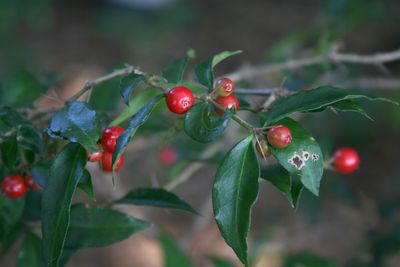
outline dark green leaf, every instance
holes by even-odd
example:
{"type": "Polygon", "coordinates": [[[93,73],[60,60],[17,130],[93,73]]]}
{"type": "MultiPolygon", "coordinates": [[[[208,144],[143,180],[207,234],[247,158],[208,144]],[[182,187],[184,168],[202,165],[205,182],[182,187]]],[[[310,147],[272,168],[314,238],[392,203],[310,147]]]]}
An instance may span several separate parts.
{"type": "Polygon", "coordinates": [[[93,88],[90,96],[89,105],[94,109],[98,111],[102,111],[109,112],[115,111],[118,107],[118,105],[120,98],[119,94],[117,92],[119,85],[120,81],[117,79],[112,79],[107,81],[106,81],[97,85],[93,88]]]}
{"type": "Polygon", "coordinates": [[[238,143],[229,151],[218,168],[212,192],[212,196],[214,215],[220,231],[227,244],[233,249],[241,261],[247,266],[247,244],[246,240],[250,224],[250,219],[251,209],[258,195],[258,180],[260,173],[260,169],[254,149],[251,135],[238,143]]]}
{"type": "Polygon", "coordinates": [[[192,52],[194,50],[189,50],[186,54],[184,58],[182,59],[173,60],[168,66],[167,68],[162,71],[162,77],[164,77],[169,83],[173,83],[178,84],[182,83],[183,78],[185,70],[187,66],[189,59],[193,57],[192,52]]]}
{"type": "MultiPolygon", "coordinates": [[[[349,90],[327,86],[323,86],[314,89],[302,91],[284,98],[281,98],[272,103],[271,107],[271,111],[264,113],[265,117],[265,125],[270,125],[297,112],[302,112],[319,111],[323,110],[327,107],[331,106],[340,101],[364,98],[370,100],[388,101],[397,104],[395,102],[382,98],[374,98],[361,94],[356,94],[349,90]]],[[[349,107],[349,102],[337,104],[337,108],[346,111],[349,107]],[[342,106],[346,104],[346,108],[342,106]]],[[[364,114],[353,104],[351,111],[356,111],[364,114]]]]}
{"type": "Polygon", "coordinates": [[[35,153],[38,154],[42,153],[43,149],[43,144],[42,135],[41,133],[34,125],[25,123],[25,124],[20,125],[18,129],[18,143],[22,148],[30,150],[35,153]]]}
{"type": "Polygon", "coordinates": [[[49,171],[51,166],[53,162],[53,159],[51,158],[49,159],[47,159],[37,162],[34,164],[32,166],[31,172],[33,180],[37,183],[40,187],[45,188],[46,184],[47,179],[48,181],[49,171]]]}
{"type": "Polygon", "coordinates": [[[116,203],[131,204],[137,205],[152,206],[166,208],[170,208],[183,210],[188,211],[193,213],[197,213],[189,204],[179,197],[173,193],[161,188],[138,188],[129,192],[127,195],[120,199],[116,201],[116,203]]]}
{"type": "Polygon", "coordinates": [[[134,115],[130,120],[129,125],[117,140],[116,146],[112,157],[113,167],[113,171],[117,161],[124,151],[126,146],[128,145],[139,127],[146,122],[150,115],[152,110],[156,105],[164,96],[163,95],[159,95],[154,97],[134,115]]]}
{"type": "Polygon", "coordinates": [[[34,75],[28,72],[24,71],[20,71],[4,81],[4,84],[0,88],[0,102],[3,104],[15,107],[19,107],[23,106],[32,105],[34,101],[47,91],[47,86],[39,82],[34,75]]]}
{"type": "Polygon", "coordinates": [[[205,86],[210,90],[213,88],[214,80],[214,72],[213,70],[215,66],[223,60],[231,56],[241,53],[243,51],[237,50],[239,51],[225,51],[215,55],[212,57],[198,64],[195,68],[195,74],[197,79],[201,84],[205,86]]]}
{"type": "Polygon", "coordinates": [[[68,103],[64,109],[56,113],[52,119],[50,126],[48,130],[49,135],[55,138],[64,138],[70,141],[79,143],[89,151],[98,151],[98,148],[96,144],[101,134],[101,126],[95,110],[91,109],[86,103],[78,101],[74,101],[68,103]]]}
{"type": "Polygon", "coordinates": [[[55,158],[49,172],[49,178],[44,189],[42,199],[42,222],[43,244],[43,251],[45,262],[49,267],[58,266],[60,257],[62,252],[70,220],[70,211],[72,199],[79,181],[83,174],[87,158],[86,152],[78,143],[68,143],[63,149],[55,158]]]}
{"type": "Polygon", "coordinates": [[[146,77],[142,75],[133,73],[129,75],[122,78],[120,82],[120,92],[125,104],[129,106],[129,100],[133,90],[135,90],[140,84],[140,83],[146,79],[146,77]]]}
{"type": "Polygon", "coordinates": [[[280,165],[276,165],[261,170],[261,178],[262,178],[270,182],[281,192],[286,196],[292,207],[296,207],[298,203],[299,197],[303,187],[302,184],[285,169],[280,165]]]}
{"type": "Polygon", "coordinates": [[[3,134],[7,133],[18,125],[24,122],[24,120],[20,114],[13,109],[9,107],[1,105],[0,106],[0,133],[3,134]]]}
{"type": "Polygon", "coordinates": [[[310,190],[313,194],[318,195],[320,183],[323,172],[323,156],[319,145],[309,132],[298,123],[290,118],[287,118],[277,122],[277,125],[286,125],[291,131],[293,139],[290,145],[283,149],[278,149],[271,146],[270,147],[272,153],[277,159],[280,164],[291,174],[297,174],[301,177],[301,181],[306,188],[310,190]]]}
{"type": "Polygon", "coordinates": [[[210,142],[214,140],[223,135],[224,131],[227,127],[231,116],[231,112],[225,112],[224,116],[220,116],[216,115],[212,108],[209,104],[205,103],[198,103],[191,108],[185,115],[184,128],[186,134],[195,140],[203,143],[210,142]]]}
{"type": "Polygon", "coordinates": [[[92,183],[90,172],[85,169],[80,179],[79,178],[78,188],[79,188],[83,191],[93,200],[95,200],[95,196],[92,183]]]}
{"type": "Polygon", "coordinates": [[[75,249],[87,247],[97,247],[106,246],[123,240],[135,233],[151,226],[148,222],[143,221],[114,210],[94,206],[92,207],[86,207],[80,203],[72,207],[71,212],[71,218],[68,232],[65,244],[65,247],[69,249],[75,249]]]}
{"type": "Polygon", "coordinates": [[[210,259],[214,267],[234,267],[235,265],[228,260],[215,257],[213,257],[210,259]]]}
{"type": "Polygon", "coordinates": [[[23,243],[18,255],[17,266],[18,267],[43,267],[44,265],[41,248],[41,241],[39,237],[38,237],[34,234],[30,232],[28,232],[23,243]]]}
{"type": "Polygon", "coordinates": [[[2,142],[0,147],[1,153],[1,158],[4,164],[10,167],[17,163],[18,159],[19,159],[18,150],[17,136],[14,134],[2,142]]]}
{"type": "Polygon", "coordinates": [[[177,244],[169,237],[163,234],[160,238],[161,245],[164,253],[164,262],[163,266],[166,267],[194,267],[194,265],[191,261],[177,244]]]}
{"type": "Polygon", "coordinates": [[[42,193],[36,190],[29,190],[27,194],[26,195],[26,202],[23,215],[23,220],[28,221],[37,221],[41,219],[41,203],[42,193]]]}

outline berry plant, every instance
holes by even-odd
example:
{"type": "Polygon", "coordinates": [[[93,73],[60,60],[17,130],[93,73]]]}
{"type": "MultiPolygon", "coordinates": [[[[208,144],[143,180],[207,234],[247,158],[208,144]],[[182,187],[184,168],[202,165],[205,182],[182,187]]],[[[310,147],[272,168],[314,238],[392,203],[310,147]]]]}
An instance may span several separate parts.
{"type": "MultiPolygon", "coordinates": [[[[88,163],[98,162],[100,169],[110,175],[114,185],[118,185],[117,172],[124,168],[124,154],[139,128],[165,110],[169,110],[170,116],[183,127],[173,127],[174,132],[183,130],[187,136],[199,143],[221,142],[225,132],[235,130],[241,138],[228,151],[220,150],[226,154],[218,164],[212,189],[212,204],[216,223],[223,238],[244,265],[249,267],[247,237],[250,227],[251,209],[257,199],[260,181],[267,180],[286,196],[292,206],[296,207],[304,189],[318,196],[324,169],[350,174],[360,166],[360,158],[356,150],[343,146],[326,159],[315,137],[295,119],[302,115],[315,116],[326,109],[338,112],[355,112],[369,118],[359,100],[383,101],[397,105],[394,101],[328,85],[295,91],[281,88],[256,90],[240,88],[241,82],[261,73],[280,68],[299,68],[324,62],[379,64],[398,59],[398,52],[365,56],[333,52],[322,57],[240,70],[216,79],[214,72],[216,65],[241,51],[219,53],[197,64],[194,69],[195,80],[184,80],[186,67],[194,55],[190,50],[185,57],[174,61],[158,75],[143,72],[138,68],[129,65],[86,83],[84,87],[58,108],[38,108],[33,104],[48,87],[30,74],[24,73],[17,77],[25,90],[23,99],[9,97],[8,105],[0,106],[1,183],[0,226],[1,253],[6,253],[20,236],[25,236],[18,259],[18,266],[64,266],[75,252],[82,248],[106,246],[125,239],[137,232],[150,227],[150,223],[118,211],[116,205],[144,205],[184,210],[198,217],[198,213],[192,206],[172,192],[177,183],[158,187],[134,188],[121,199],[111,199],[102,205],[94,201],[83,204],[74,198],[77,189],[82,190],[90,199],[95,200],[95,191],[92,185],[92,175],[86,167],[88,163]],[[100,90],[103,82],[120,79],[119,92],[127,109],[119,114],[107,114],[95,109],[89,99],[93,91],[100,90]],[[132,108],[132,103],[144,93],[148,94],[146,100],[138,108],[132,108]],[[264,102],[255,104],[247,96],[257,94],[264,102]],[[236,128],[228,126],[233,123],[238,124],[236,128]],[[28,79],[28,86],[23,84],[28,79]]],[[[172,147],[164,143],[157,153],[156,159],[164,166],[173,166],[179,161],[179,153],[172,147]]]]}

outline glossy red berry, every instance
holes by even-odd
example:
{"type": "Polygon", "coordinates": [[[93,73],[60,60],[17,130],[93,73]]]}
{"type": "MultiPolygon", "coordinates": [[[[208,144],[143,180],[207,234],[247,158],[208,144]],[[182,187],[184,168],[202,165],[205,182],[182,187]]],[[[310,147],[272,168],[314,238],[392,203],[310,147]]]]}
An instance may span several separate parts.
{"type": "Polygon", "coordinates": [[[166,103],[169,110],[174,113],[179,114],[183,114],[187,112],[194,104],[194,96],[190,89],[187,88],[183,86],[177,86],[168,91],[166,95],[166,103]]]}
{"type": "Polygon", "coordinates": [[[4,178],[2,182],[2,190],[4,194],[8,197],[12,199],[16,199],[22,197],[26,192],[27,191],[24,179],[19,175],[13,174],[12,174],[5,177],[4,178]]]}
{"type": "Polygon", "coordinates": [[[222,78],[218,80],[215,87],[215,91],[216,91],[218,95],[223,96],[228,96],[232,94],[234,88],[234,84],[233,81],[227,78],[222,78]]]}
{"type": "MultiPolygon", "coordinates": [[[[112,172],[112,153],[107,152],[103,152],[102,157],[100,163],[100,165],[103,171],[108,172],[112,172]]],[[[125,156],[121,155],[117,162],[115,169],[115,171],[119,171],[122,167],[124,163],[124,157],[125,156]]]]}
{"type": "MultiPolygon", "coordinates": [[[[229,109],[233,107],[234,106],[237,111],[239,107],[239,102],[235,95],[231,94],[231,95],[225,97],[221,96],[216,99],[216,102],[225,109],[229,108],[229,109]]],[[[221,116],[225,113],[221,110],[217,108],[215,108],[216,113],[221,116]]]]}
{"type": "Polygon", "coordinates": [[[26,187],[30,188],[34,190],[39,190],[41,189],[40,185],[35,182],[32,177],[33,176],[27,175],[29,176],[25,176],[25,183],[26,187]]]}
{"type": "Polygon", "coordinates": [[[292,139],[292,135],[290,130],[288,127],[281,125],[277,126],[275,126],[270,129],[269,130],[267,134],[267,139],[269,143],[270,144],[274,147],[280,149],[282,149],[286,147],[291,143],[292,139]]]}
{"type": "Polygon", "coordinates": [[[104,150],[109,152],[113,152],[115,148],[118,137],[124,132],[124,128],[123,128],[119,126],[111,126],[113,127],[109,127],[103,130],[101,139],[101,143],[103,147],[104,150]]]}
{"type": "Polygon", "coordinates": [[[341,147],[335,151],[333,158],[333,164],[335,168],[338,172],[345,173],[349,173],[353,172],[358,168],[360,161],[359,155],[355,149],[348,147],[341,147]]]}
{"type": "Polygon", "coordinates": [[[104,152],[92,152],[88,154],[88,161],[92,162],[96,162],[100,160],[102,156],[102,153],[104,152]]]}
{"type": "Polygon", "coordinates": [[[256,149],[260,156],[264,158],[266,158],[270,156],[271,154],[270,149],[269,149],[267,141],[264,139],[260,139],[259,142],[256,142],[256,149]]]}
{"type": "Polygon", "coordinates": [[[175,164],[178,158],[178,155],[175,149],[171,147],[165,147],[161,148],[158,154],[158,158],[161,164],[165,166],[170,166],[175,164]]]}

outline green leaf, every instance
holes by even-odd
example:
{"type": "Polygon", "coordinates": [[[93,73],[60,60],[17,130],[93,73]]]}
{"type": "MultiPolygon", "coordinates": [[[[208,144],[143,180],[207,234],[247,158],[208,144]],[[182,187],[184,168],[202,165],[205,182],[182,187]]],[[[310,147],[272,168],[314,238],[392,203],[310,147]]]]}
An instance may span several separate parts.
{"type": "Polygon", "coordinates": [[[1,143],[0,149],[1,151],[1,158],[4,164],[10,167],[11,167],[16,164],[19,158],[18,151],[18,147],[17,138],[16,134],[13,134],[13,135],[9,137],[1,143]]]}
{"type": "Polygon", "coordinates": [[[148,119],[153,109],[156,105],[165,95],[158,95],[154,97],[134,115],[130,120],[129,125],[117,140],[115,148],[112,157],[113,166],[113,170],[114,170],[117,162],[120,157],[124,151],[126,146],[128,145],[139,127],[145,123],[148,119]]]}
{"type": "Polygon", "coordinates": [[[42,267],[45,265],[44,264],[41,251],[41,241],[39,237],[34,234],[30,232],[28,232],[25,238],[21,248],[18,255],[17,263],[17,267],[42,267]]]}
{"type": "Polygon", "coordinates": [[[79,143],[89,151],[97,151],[99,150],[96,144],[100,137],[101,131],[101,126],[95,110],[91,109],[85,102],[74,101],[68,103],[64,109],[56,113],[52,119],[48,132],[49,135],[55,138],[64,138],[70,140],[68,141],[79,143]]]}
{"type": "Polygon", "coordinates": [[[19,126],[18,131],[18,143],[21,147],[25,149],[30,150],[35,153],[38,154],[42,153],[44,145],[43,143],[42,134],[35,126],[31,124],[26,123],[19,126]]]}
{"type": "Polygon", "coordinates": [[[120,83],[119,79],[115,78],[96,85],[91,91],[89,103],[89,106],[98,111],[108,112],[112,112],[117,110],[120,97],[116,91],[118,90],[120,83]]]}
{"type": "Polygon", "coordinates": [[[26,195],[26,201],[23,214],[23,220],[26,221],[39,221],[41,218],[41,205],[42,193],[36,190],[29,190],[26,195]]]}
{"type": "Polygon", "coordinates": [[[6,106],[0,105],[0,133],[4,134],[12,130],[16,126],[25,122],[22,116],[12,108],[6,106]]]}
{"type": "Polygon", "coordinates": [[[147,78],[143,75],[133,73],[122,78],[120,82],[120,92],[125,104],[129,106],[129,100],[133,90],[134,90],[139,86],[141,82],[145,80],[147,78]]]}
{"type": "Polygon", "coordinates": [[[138,188],[131,191],[126,195],[122,198],[116,201],[115,203],[128,204],[149,206],[153,206],[157,207],[178,209],[194,213],[198,213],[189,204],[179,197],[173,193],[161,188],[138,188]]]}
{"type": "Polygon", "coordinates": [[[261,178],[262,178],[272,183],[278,190],[284,194],[292,206],[293,208],[297,207],[298,202],[303,186],[302,184],[285,169],[280,165],[275,165],[261,170],[261,178]]]}
{"type": "Polygon", "coordinates": [[[95,200],[95,196],[92,183],[90,172],[85,169],[80,179],[79,178],[78,188],[85,192],[92,200],[95,200]]]}
{"type": "Polygon", "coordinates": [[[188,50],[184,58],[182,59],[177,59],[172,61],[167,67],[167,68],[162,71],[162,77],[164,77],[169,83],[173,83],[178,84],[182,83],[183,78],[185,70],[187,66],[189,59],[194,57],[193,52],[193,50],[188,50]]]}
{"type": "Polygon", "coordinates": [[[320,183],[323,173],[323,155],[319,145],[307,130],[301,125],[295,121],[289,118],[276,122],[277,125],[286,125],[291,131],[293,139],[289,146],[283,149],[278,149],[270,146],[271,151],[281,165],[291,174],[298,174],[304,186],[314,194],[318,196],[320,183]]]}
{"type": "Polygon", "coordinates": [[[248,267],[247,256],[247,244],[246,240],[250,224],[250,219],[251,209],[258,195],[258,180],[260,173],[260,169],[254,149],[251,135],[238,143],[229,151],[218,168],[212,191],[212,196],[214,215],[220,231],[227,244],[232,247],[239,259],[248,267]]]}
{"type": "MultiPolygon", "coordinates": [[[[262,114],[265,116],[265,125],[270,125],[297,112],[323,111],[327,107],[332,106],[339,101],[359,99],[362,98],[370,100],[374,100],[390,102],[397,105],[399,103],[382,98],[375,98],[360,94],[356,94],[349,90],[327,86],[323,86],[314,89],[302,91],[289,96],[288,97],[280,98],[272,103],[270,111],[262,114]]],[[[342,103],[336,105],[337,109],[341,109],[344,111],[349,108],[350,104],[349,102],[342,103]],[[342,106],[346,104],[346,107],[342,106]]],[[[359,107],[355,107],[354,103],[350,103],[354,106],[349,109],[365,114],[359,110],[359,107]]]]}
{"type": "Polygon", "coordinates": [[[34,101],[44,94],[47,90],[47,86],[39,82],[33,74],[26,71],[21,71],[16,73],[12,76],[4,81],[3,85],[0,88],[0,103],[14,107],[18,107],[32,105],[34,101]]]}
{"type": "Polygon", "coordinates": [[[234,264],[229,261],[230,260],[218,258],[217,257],[213,257],[211,258],[210,259],[210,260],[212,263],[214,267],[234,267],[234,264]]]}
{"type": "Polygon", "coordinates": [[[95,206],[91,207],[87,207],[81,204],[77,204],[72,207],[71,212],[71,218],[68,232],[65,244],[65,247],[70,250],[73,250],[86,247],[100,247],[109,245],[125,239],[135,233],[151,226],[148,222],[143,221],[114,210],[99,207],[95,206]]]}
{"type": "Polygon", "coordinates": [[[185,115],[184,126],[185,133],[193,139],[199,142],[205,143],[210,142],[218,138],[223,135],[224,131],[228,127],[229,120],[232,114],[231,112],[225,112],[223,116],[217,116],[213,110],[213,107],[206,103],[198,103],[191,108],[185,115]]]}
{"type": "Polygon", "coordinates": [[[70,211],[72,199],[79,181],[83,174],[87,158],[86,152],[78,143],[68,143],[63,149],[55,158],[49,172],[49,178],[44,189],[42,199],[42,222],[43,244],[43,253],[46,264],[50,267],[58,267],[60,258],[64,245],[70,220],[70,211]]]}
{"type": "Polygon", "coordinates": [[[212,57],[198,64],[195,68],[195,74],[197,79],[201,84],[205,86],[210,90],[212,90],[214,82],[214,70],[213,70],[216,65],[225,59],[234,55],[240,54],[242,51],[238,50],[236,51],[225,51],[215,55],[212,57]]]}
{"type": "Polygon", "coordinates": [[[154,97],[161,94],[161,93],[158,89],[154,88],[147,88],[137,94],[134,98],[130,100],[128,108],[127,106],[122,113],[109,124],[111,125],[118,125],[122,123],[133,116],[135,114],[148,102],[154,97]]]}
{"type": "Polygon", "coordinates": [[[161,235],[160,237],[160,241],[164,254],[164,262],[163,266],[166,267],[194,267],[194,265],[181,248],[177,246],[173,240],[169,237],[165,235],[161,235]]]}

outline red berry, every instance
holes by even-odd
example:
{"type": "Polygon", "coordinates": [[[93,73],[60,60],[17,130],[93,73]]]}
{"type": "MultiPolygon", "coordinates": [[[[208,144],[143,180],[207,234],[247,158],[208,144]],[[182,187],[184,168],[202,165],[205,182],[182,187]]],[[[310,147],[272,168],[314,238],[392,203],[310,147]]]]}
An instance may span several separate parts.
{"type": "Polygon", "coordinates": [[[215,89],[219,96],[226,96],[230,95],[233,91],[234,87],[234,85],[233,81],[227,78],[222,78],[217,81],[215,89]]]}
{"type": "Polygon", "coordinates": [[[260,139],[259,142],[256,142],[256,149],[260,156],[264,158],[265,158],[269,157],[271,153],[269,148],[268,145],[267,141],[264,139],[260,139]]]}
{"type": "MultiPolygon", "coordinates": [[[[235,109],[238,110],[239,106],[239,102],[237,98],[232,94],[231,95],[223,97],[223,96],[218,97],[216,100],[217,103],[225,109],[229,108],[229,109],[235,106],[235,109]]],[[[215,108],[216,113],[221,116],[225,113],[221,110],[217,108],[215,108]]]]}
{"type": "Polygon", "coordinates": [[[32,177],[33,176],[27,175],[29,176],[25,176],[25,183],[26,187],[28,187],[35,190],[39,190],[41,189],[40,185],[35,182],[32,177]]]}
{"type": "Polygon", "coordinates": [[[335,168],[338,172],[345,173],[349,173],[353,172],[358,168],[360,160],[359,155],[355,149],[348,147],[341,147],[335,151],[333,158],[333,163],[335,168]]]}
{"type": "Polygon", "coordinates": [[[267,139],[270,144],[274,147],[280,149],[282,149],[286,147],[291,143],[292,139],[292,135],[290,130],[288,127],[281,125],[277,126],[275,126],[270,129],[267,134],[267,139]]]}
{"type": "MultiPolygon", "coordinates": [[[[101,168],[106,172],[112,172],[112,153],[107,152],[103,152],[102,155],[102,157],[100,163],[101,168]]],[[[119,171],[122,167],[124,163],[124,157],[125,156],[121,155],[117,162],[116,166],[115,167],[115,171],[119,171]]]]}
{"type": "Polygon", "coordinates": [[[166,103],[170,111],[177,114],[183,114],[187,112],[194,104],[194,97],[192,91],[187,88],[183,86],[177,86],[168,91],[167,95],[166,96],[166,103]]]}
{"type": "Polygon", "coordinates": [[[102,156],[102,152],[92,152],[88,154],[88,161],[92,162],[96,162],[100,160],[102,156]]]}
{"type": "Polygon", "coordinates": [[[103,130],[101,139],[101,143],[105,151],[112,152],[114,151],[118,137],[124,132],[124,128],[123,128],[119,126],[111,126],[113,127],[109,127],[103,130]]]}
{"type": "Polygon", "coordinates": [[[22,197],[26,192],[27,191],[26,186],[24,180],[20,175],[12,174],[5,177],[4,178],[2,182],[2,190],[4,194],[8,197],[12,199],[16,199],[22,197]]]}
{"type": "Polygon", "coordinates": [[[160,150],[158,154],[158,158],[162,165],[166,166],[170,166],[176,163],[177,159],[178,159],[178,155],[175,149],[171,147],[165,147],[161,149],[160,150]]]}

